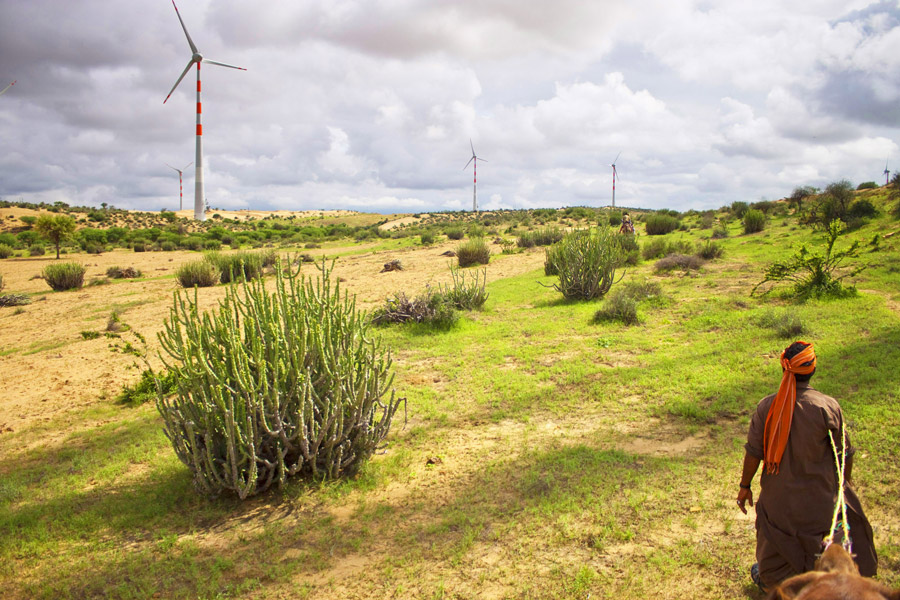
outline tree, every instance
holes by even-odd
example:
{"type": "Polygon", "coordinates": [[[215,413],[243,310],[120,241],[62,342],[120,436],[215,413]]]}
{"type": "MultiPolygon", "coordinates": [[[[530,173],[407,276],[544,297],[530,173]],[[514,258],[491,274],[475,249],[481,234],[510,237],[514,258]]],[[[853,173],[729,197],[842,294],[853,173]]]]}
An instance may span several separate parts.
{"type": "Polygon", "coordinates": [[[62,242],[70,238],[75,230],[76,224],[74,219],[65,215],[41,215],[36,222],[34,228],[42,237],[53,243],[56,249],[56,258],[59,259],[60,255],[60,247],[62,242]]]}
{"type": "Polygon", "coordinates": [[[799,186],[794,189],[789,199],[792,204],[796,205],[796,210],[798,215],[802,213],[803,200],[817,193],[818,190],[814,187],[810,186],[799,186]]]}

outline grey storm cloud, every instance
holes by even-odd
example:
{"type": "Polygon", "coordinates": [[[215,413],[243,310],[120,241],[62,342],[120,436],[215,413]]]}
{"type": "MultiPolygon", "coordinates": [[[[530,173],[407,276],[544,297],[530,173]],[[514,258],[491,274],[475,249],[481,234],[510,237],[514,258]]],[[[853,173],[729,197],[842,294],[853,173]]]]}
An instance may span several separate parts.
{"type": "MultiPolygon", "coordinates": [[[[611,195],[610,163],[620,151],[617,204],[684,209],[787,195],[795,185],[822,185],[836,179],[877,180],[886,157],[896,156],[900,93],[900,5],[896,2],[830,0],[793,7],[777,0],[750,3],[641,0],[632,3],[490,0],[312,0],[251,4],[234,0],[182,0],[178,7],[194,41],[207,58],[246,67],[245,73],[211,65],[202,67],[207,199],[223,208],[344,208],[390,212],[466,209],[471,206],[471,170],[464,171],[470,138],[487,161],[479,164],[479,200],[487,208],[608,204],[611,195]]],[[[0,198],[153,209],[177,206],[177,175],[165,163],[183,165],[194,159],[194,73],[189,74],[164,106],[162,101],[191,56],[170,0],[107,3],[96,0],[0,0],[0,82],[19,81],[0,101],[0,198]]],[[[185,190],[192,190],[193,170],[185,171],[185,190]]]]}

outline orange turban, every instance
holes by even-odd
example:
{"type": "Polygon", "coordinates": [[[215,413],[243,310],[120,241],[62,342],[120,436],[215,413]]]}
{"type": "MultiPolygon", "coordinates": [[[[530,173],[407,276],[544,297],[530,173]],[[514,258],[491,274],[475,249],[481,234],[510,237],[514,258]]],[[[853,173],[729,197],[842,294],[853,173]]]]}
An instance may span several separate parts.
{"type": "Polygon", "coordinates": [[[783,351],[781,357],[781,364],[784,370],[779,389],[770,407],[766,420],[764,432],[764,456],[766,473],[777,473],[788,440],[796,397],[796,383],[795,374],[803,375],[812,373],[816,367],[816,356],[812,345],[801,341],[806,346],[801,352],[790,359],[786,359],[783,351]]]}

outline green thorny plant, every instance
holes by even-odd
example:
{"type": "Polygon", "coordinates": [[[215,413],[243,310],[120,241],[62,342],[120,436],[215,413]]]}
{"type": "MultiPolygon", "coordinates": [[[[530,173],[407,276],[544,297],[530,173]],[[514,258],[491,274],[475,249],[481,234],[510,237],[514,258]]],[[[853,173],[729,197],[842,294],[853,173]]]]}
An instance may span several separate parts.
{"type": "Polygon", "coordinates": [[[588,300],[602,298],[615,282],[615,272],[623,263],[624,259],[622,250],[607,226],[588,230],[578,230],[567,233],[562,240],[548,248],[546,252],[545,273],[558,275],[560,281],[552,287],[563,294],[566,299],[588,300]]]}
{"type": "Polygon", "coordinates": [[[834,244],[847,227],[842,221],[835,219],[830,222],[826,230],[826,240],[825,251],[811,251],[804,245],[795,254],[785,261],[775,262],[767,267],[764,279],[753,288],[751,295],[755,294],[760,287],[769,282],[774,284],[761,293],[766,294],[776,285],[781,282],[793,283],[792,296],[803,300],[810,297],[838,297],[851,295],[855,292],[854,288],[844,288],[841,283],[843,279],[857,275],[867,267],[856,266],[836,277],[837,272],[844,260],[858,256],[859,241],[855,241],[847,249],[834,251],[834,244]]]}
{"type": "Polygon", "coordinates": [[[473,310],[481,308],[489,296],[485,288],[486,284],[486,269],[471,274],[451,264],[450,268],[453,284],[445,286],[439,285],[439,294],[457,309],[464,310],[473,310]]]}
{"type": "Polygon", "coordinates": [[[261,278],[230,285],[217,311],[199,313],[197,295],[175,293],[174,306],[159,337],[166,356],[160,356],[175,380],[174,396],[157,395],[157,407],[165,422],[165,430],[179,459],[192,470],[196,487],[208,494],[230,489],[243,499],[295,475],[321,479],[353,474],[378,448],[388,433],[395,412],[403,400],[391,392],[388,400],[383,400],[393,382],[391,353],[368,335],[368,319],[330,277],[332,269],[322,261],[318,277],[304,277],[279,261],[275,268],[275,292],[267,292],[261,278]]]}

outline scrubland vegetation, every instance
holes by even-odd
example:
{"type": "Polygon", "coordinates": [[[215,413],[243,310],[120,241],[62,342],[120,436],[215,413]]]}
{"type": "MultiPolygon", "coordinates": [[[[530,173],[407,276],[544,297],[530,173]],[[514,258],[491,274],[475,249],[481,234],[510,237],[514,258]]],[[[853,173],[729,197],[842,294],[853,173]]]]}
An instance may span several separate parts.
{"type": "MultiPolygon", "coordinates": [[[[798,336],[815,344],[820,366],[812,385],[841,400],[857,450],[853,479],[875,529],[882,582],[900,586],[900,522],[896,514],[898,385],[888,366],[900,363],[900,196],[895,188],[849,189],[842,183],[821,193],[799,188],[785,202],[737,202],[717,210],[683,212],[630,210],[638,235],[617,237],[618,212],[580,207],[486,213],[475,223],[465,214],[429,214],[389,231],[373,225],[293,223],[288,219],[194,225],[166,215],[160,222],[103,226],[115,211],[71,212],[81,227],[60,244],[70,259],[86,264],[88,241],[126,265],[137,243],[163,261],[172,252],[198,251],[190,269],[205,269],[207,289],[188,273],[166,274],[163,297],[172,309],[162,344],[147,338],[145,349],[121,327],[82,337],[73,325],[70,346],[2,349],[0,360],[40,355],[49,367],[28,377],[48,377],[56,356],[92,344],[136,355],[163,350],[170,362],[157,370],[159,381],[134,369],[119,401],[109,396],[0,435],[0,579],[7,597],[338,598],[762,598],[748,578],[754,545],[753,522],[734,506],[749,413],[780,380],[779,352],[798,336]],[[486,266],[460,268],[449,260],[417,289],[399,289],[364,316],[321,301],[341,281],[320,278],[319,291],[242,267],[257,258],[224,258],[274,252],[314,280],[327,270],[323,261],[298,267],[297,254],[313,243],[338,262],[389,248],[437,255],[475,241],[489,253],[486,266]],[[365,434],[358,445],[370,459],[348,464],[345,477],[326,478],[344,458],[310,462],[295,449],[316,436],[316,418],[334,424],[349,413],[304,411],[301,421],[284,420],[290,409],[324,396],[342,398],[343,406],[390,405],[390,434],[377,417],[345,419],[365,434]],[[526,273],[499,277],[512,262],[538,257],[526,273]],[[746,217],[756,211],[765,217],[762,230],[746,232],[746,217]],[[234,265],[242,283],[221,284],[224,264],[234,265]],[[503,235],[511,252],[491,252],[503,235]],[[366,354],[374,346],[392,354],[366,354]],[[358,350],[342,355],[342,343],[358,350]]],[[[56,259],[26,256],[37,239],[25,220],[0,236],[16,261],[34,261],[36,273],[56,259]]],[[[0,334],[31,317],[37,301],[22,314],[0,307],[0,334]]],[[[78,293],[33,292],[28,296],[79,304],[78,293]]],[[[3,259],[0,280],[11,290],[3,259]]],[[[134,277],[107,287],[134,285],[134,277]]]]}

